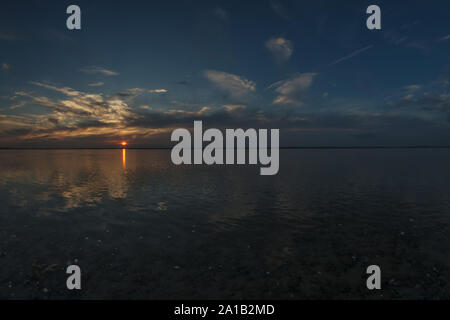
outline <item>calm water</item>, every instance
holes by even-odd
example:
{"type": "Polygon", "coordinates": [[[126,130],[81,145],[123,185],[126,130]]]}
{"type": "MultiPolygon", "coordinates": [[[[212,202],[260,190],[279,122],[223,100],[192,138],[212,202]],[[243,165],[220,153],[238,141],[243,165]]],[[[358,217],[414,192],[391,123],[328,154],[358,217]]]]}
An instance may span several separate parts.
{"type": "Polygon", "coordinates": [[[0,150],[0,298],[236,298],[450,298],[450,150],[282,150],[280,154],[280,172],[276,177],[259,176],[259,166],[175,166],[170,163],[170,150],[0,150]],[[65,289],[65,268],[70,264],[78,264],[82,270],[83,291],[74,293],[65,289]],[[383,291],[369,292],[365,287],[366,269],[371,263],[381,266],[383,291]]]}

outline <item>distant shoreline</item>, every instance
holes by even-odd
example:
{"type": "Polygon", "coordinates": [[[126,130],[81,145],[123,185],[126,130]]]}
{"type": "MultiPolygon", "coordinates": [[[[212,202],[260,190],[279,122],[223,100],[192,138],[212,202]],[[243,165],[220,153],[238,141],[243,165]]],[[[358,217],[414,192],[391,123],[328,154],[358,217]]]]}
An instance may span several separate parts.
{"type": "MultiPolygon", "coordinates": [[[[281,147],[278,149],[291,150],[296,150],[294,149],[303,150],[330,150],[337,149],[335,150],[356,149],[450,149],[450,146],[303,146],[301,147],[281,147]]],[[[0,147],[0,150],[120,150],[124,149],[133,150],[169,150],[173,147],[125,147],[127,148],[119,147],[0,147]]]]}

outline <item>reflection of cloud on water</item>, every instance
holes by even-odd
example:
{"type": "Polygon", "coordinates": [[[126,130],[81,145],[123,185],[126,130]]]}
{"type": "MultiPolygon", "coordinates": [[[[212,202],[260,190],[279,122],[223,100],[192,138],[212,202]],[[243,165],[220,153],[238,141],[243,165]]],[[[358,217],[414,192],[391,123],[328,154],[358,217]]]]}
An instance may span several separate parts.
{"type": "MultiPolygon", "coordinates": [[[[15,206],[24,207],[36,202],[40,212],[45,211],[45,204],[48,203],[48,207],[58,211],[65,211],[75,208],[87,206],[89,207],[96,206],[106,198],[113,199],[125,199],[128,194],[129,184],[126,174],[123,170],[123,155],[121,150],[112,150],[102,151],[100,158],[97,150],[60,150],[56,151],[40,150],[18,152],[17,163],[2,163],[2,177],[0,185],[7,189],[10,197],[9,201],[15,206]]],[[[11,157],[3,157],[8,160],[11,157]]]]}
{"type": "Polygon", "coordinates": [[[158,202],[157,207],[157,209],[155,210],[160,211],[167,211],[167,206],[166,202],[158,202]]]}

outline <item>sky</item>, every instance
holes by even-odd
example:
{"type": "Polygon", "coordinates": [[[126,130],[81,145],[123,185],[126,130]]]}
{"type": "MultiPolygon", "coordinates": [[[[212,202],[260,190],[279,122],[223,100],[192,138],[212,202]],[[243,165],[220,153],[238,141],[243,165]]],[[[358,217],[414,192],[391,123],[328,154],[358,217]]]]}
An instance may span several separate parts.
{"type": "Polygon", "coordinates": [[[171,145],[170,133],[177,128],[193,128],[193,120],[202,120],[204,128],[280,128],[280,145],[285,147],[332,146],[377,146],[450,145],[450,1],[293,1],[289,0],[227,1],[204,0],[188,1],[102,1],[41,1],[3,0],[0,12],[0,147],[114,147],[125,139],[131,147],[161,147],[171,145]],[[368,30],[366,9],[371,3],[381,7],[381,30],[368,30]],[[66,7],[76,3],[81,9],[81,30],[68,30],[66,7]]]}

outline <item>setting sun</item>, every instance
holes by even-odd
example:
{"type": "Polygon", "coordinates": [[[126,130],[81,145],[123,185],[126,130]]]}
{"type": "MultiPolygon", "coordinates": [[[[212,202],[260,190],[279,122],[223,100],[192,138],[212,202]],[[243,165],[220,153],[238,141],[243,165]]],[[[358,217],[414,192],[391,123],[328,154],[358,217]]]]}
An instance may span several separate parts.
{"type": "Polygon", "coordinates": [[[127,144],[127,142],[126,141],[122,141],[121,144],[122,146],[126,146],[127,144]]]}

